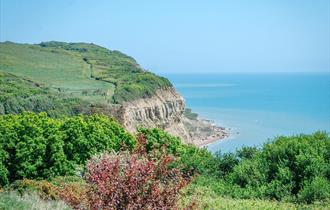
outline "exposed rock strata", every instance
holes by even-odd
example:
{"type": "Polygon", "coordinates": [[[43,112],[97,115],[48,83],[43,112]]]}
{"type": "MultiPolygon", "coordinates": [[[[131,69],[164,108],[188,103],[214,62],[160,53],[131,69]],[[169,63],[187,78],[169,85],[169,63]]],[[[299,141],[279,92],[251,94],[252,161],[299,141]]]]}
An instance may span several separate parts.
{"type": "Polygon", "coordinates": [[[131,102],[127,102],[122,105],[120,109],[118,109],[116,114],[119,119],[126,129],[134,133],[138,127],[146,127],[150,128],[157,127],[161,128],[173,135],[181,137],[185,143],[191,143],[200,146],[213,140],[221,139],[228,135],[225,129],[214,126],[211,122],[203,120],[190,120],[184,117],[185,103],[183,97],[176,92],[174,88],[168,88],[157,91],[155,95],[150,98],[136,100],[131,102]]]}

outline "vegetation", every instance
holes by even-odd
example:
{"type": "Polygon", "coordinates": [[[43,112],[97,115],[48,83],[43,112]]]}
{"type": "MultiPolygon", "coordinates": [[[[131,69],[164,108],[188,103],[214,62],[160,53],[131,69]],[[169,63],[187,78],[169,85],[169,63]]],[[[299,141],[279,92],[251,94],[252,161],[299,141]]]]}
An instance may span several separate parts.
{"type": "Polygon", "coordinates": [[[256,198],[246,199],[233,198],[229,196],[220,196],[217,192],[212,189],[210,185],[203,185],[194,183],[189,185],[184,191],[180,201],[181,205],[184,206],[193,201],[197,202],[196,203],[196,209],[210,209],[225,210],[238,209],[265,210],[263,209],[272,210],[294,210],[298,209],[300,210],[304,209],[308,210],[313,209],[325,210],[329,209],[329,203],[323,203],[305,204],[280,201],[272,200],[260,199],[256,198]]]}
{"type": "Polygon", "coordinates": [[[80,99],[67,96],[62,93],[43,86],[43,85],[6,73],[0,73],[0,114],[15,114],[20,113],[26,111],[37,112],[46,112],[50,116],[56,117],[64,115],[76,115],[80,113],[88,113],[91,107],[89,103],[80,99]]]}
{"type": "Polygon", "coordinates": [[[196,120],[198,116],[198,114],[193,112],[192,111],[190,108],[186,108],[184,112],[184,114],[187,118],[192,120],[196,120]]]}
{"type": "Polygon", "coordinates": [[[164,156],[159,159],[152,159],[140,153],[131,155],[126,153],[119,154],[105,155],[91,159],[87,165],[86,178],[91,187],[87,194],[88,200],[88,205],[92,209],[173,209],[177,204],[178,194],[179,190],[185,186],[188,182],[181,174],[178,169],[168,169],[168,165],[171,160],[170,156],[164,156]]]}
{"type": "Polygon", "coordinates": [[[50,118],[44,113],[37,114],[27,112],[16,115],[0,115],[0,184],[5,187],[2,203],[15,202],[36,195],[47,200],[63,200],[74,209],[88,208],[92,209],[105,208],[124,208],[137,207],[146,208],[157,207],[161,203],[171,208],[178,205],[200,208],[221,209],[240,207],[258,209],[290,209],[303,208],[326,209],[330,204],[330,138],[326,133],[318,132],[311,135],[299,135],[287,137],[278,137],[264,144],[262,148],[244,147],[233,153],[217,153],[213,155],[205,149],[200,149],[192,145],[183,144],[179,138],[172,136],[160,129],[139,129],[137,138],[127,132],[115,121],[101,115],[50,118]],[[10,193],[10,191],[19,192],[23,197],[10,193]],[[181,189],[191,181],[194,180],[182,191],[181,189]],[[107,196],[114,199],[105,199],[107,196]]]}
{"type": "MultiPolygon", "coordinates": [[[[318,200],[327,200],[330,196],[330,182],[329,176],[330,160],[329,156],[330,140],[328,134],[317,132],[312,135],[301,135],[289,137],[278,137],[272,142],[265,144],[261,150],[250,149],[247,156],[241,155],[245,153],[242,149],[236,155],[238,162],[236,165],[232,162],[233,167],[222,175],[225,180],[238,187],[231,191],[231,195],[236,197],[247,198],[252,197],[303,202],[311,203],[318,200]],[[315,187],[322,185],[322,190],[315,187]]],[[[220,163],[226,158],[220,157],[220,163]]]]}
{"type": "Polygon", "coordinates": [[[171,169],[167,166],[172,162],[172,157],[166,154],[160,154],[156,151],[151,153],[147,152],[144,138],[140,135],[139,140],[139,146],[131,153],[124,151],[117,153],[107,153],[92,157],[87,163],[83,178],[79,177],[65,177],[53,178],[48,181],[44,180],[39,181],[35,180],[27,180],[17,181],[11,185],[11,188],[19,192],[24,193],[28,192],[37,193],[42,199],[63,200],[74,209],[172,209],[177,207],[179,191],[189,183],[190,179],[184,176],[179,169],[173,168],[171,169]]]}
{"type": "Polygon", "coordinates": [[[85,116],[66,117],[62,119],[54,119],[50,118],[44,113],[37,114],[31,113],[24,113],[17,115],[4,115],[0,116],[0,183],[3,186],[16,180],[24,178],[36,179],[41,178],[47,178],[61,175],[74,174],[78,164],[84,164],[92,155],[106,151],[118,151],[122,149],[132,150],[136,143],[136,139],[122,128],[117,122],[106,117],[97,115],[85,116]]]}
{"type": "Polygon", "coordinates": [[[146,139],[146,149],[148,152],[156,150],[160,151],[164,151],[168,154],[173,155],[177,158],[171,165],[172,167],[176,167],[181,169],[185,174],[190,175],[198,174],[203,173],[213,173],[211,168],[214,158],[212,154],[205,149],[200,149],[193,145],[189,145],[185,144],[177,137],[172,136],[166,132],[160,129],[156,128],[152,129],[138,128],[139,133],[143,135],[146,139]]]}
{"type": "Polygon", "coordinates": [[[177,167],[180,166],[183,171],[189,174],[201,174],[199,179],[203,182],[197,181],[197,185],[204,186],[210,186],[218,196],[229,196],[242,199],[250,198],[259,199],[273,199],[282,201],[304,203],[313,203],[317,201],[323,201],[328,204],[330,197],[330,179],[329,175],[330,161],[329,155],[330,147],[330,139],[328,135],[321,132],[317,132],[312,135],[300,135],[288,137],[279,137],[266,144],[260,149],[253,147],[244,147],[240,149],[235,153],[228,153],[222,154],[219,152],[213,156],[204,149],[199,149],[193,146],[182,144],[178,138],[169,135],[165,132],[159,129],[140,129],[139,131],[144,134],[147,140],[147,149],[155,148],[157,149],[166,148],[166,151],[178,157],[177,161],[173,164],[177,167]]]}
{"type": "MultiPolygon", "coordinates": [[[[136,137],[129,133],[113,119],[93,113],[109,111],[111,102],[118,104],[141,98],[150,97],[159,89],[172,87],[168,80],[142,69],[134,59],[117,51],[112,51],[94,44],[78,43],[48,42],[34,45],[6,42],[0,44],[0,209],[10,209],[14,207],[21,209],[129,209],[181,208],[218,209],[327,209],[330,204],[330,138],[328,134],[319,132],[309,135],[300,135],[285,137],[278,137],[259,148],[253,147],[244,147],[232,153],[220,153],[212,154],[206,150],[182,143],[180,139],[158,128],[153,129],[139,128],[136,137]]],[[[187,108],[183,114],[190,119],[195,119],[199,116],[187,108]]]]}
{"type": "Polygon", "coordinates": [[[172,87],[171,83],[165,78],[157,76],[150,72],[144,70],[138,65],[134,59],[118,51],[112,51],[94,44],[80,43],[46,42],[37,45],[21,44],[17,44],[10,42],[0,43],[0,71],[14,74],[18,76],[27,78],[38,83],[45,84],[50,87],[58,89],[71,97],[76,97],[87,100],[91,102],[106,103],[120,103],[145,97],[151,97],[158,89],[163,88],[172,87]]]}
{"type": "Polygon", "coordinates": [[[25,193],[22,195],[14,191],[10,191],[12,192],[4,192],[0,193],[0,209],[5,210],[32,210],[30,209],[37,210],[43,210],[47,209],[56,210],[70,210],[71,208],[62,201],[60,200],[45,200],[40,198],[37,194],[33,193],[25,193]]]}

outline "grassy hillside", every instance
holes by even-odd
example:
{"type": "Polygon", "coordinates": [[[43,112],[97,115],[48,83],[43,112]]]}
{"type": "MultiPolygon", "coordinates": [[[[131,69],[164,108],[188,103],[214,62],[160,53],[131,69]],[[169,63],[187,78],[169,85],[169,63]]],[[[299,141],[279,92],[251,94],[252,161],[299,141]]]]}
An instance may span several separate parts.
{"type": "Polygon", "coordinates": [[[90,107],[90,103],[87,102],[78,98],[73,97],[70,95],[64,94],[55,89],[49,88],[39,83],[33,82],[29,80],[21,78],[11,74],[0,72],[0,114],[11,114],[20,113],[26,111],[40,112],[42,111],[47,112],[47,114],[51,116],[74,115],[87,112],[90,107]]]}
{"type": "Polygon", "coordinates": [[[34,81],[60,90],[65,93],[87,100],[105,103],[120,103],[144,97],[151,97],[157,89],[171,86],[170,82],[166,79],[144,70],[138,65],[134,59],[118,51],[111,51],[107,49],[93,44],[81,43],[47,42],[35,45],[27,44],[18,44],[10,42],[0,43],[0,71],[9,73],[24,77],[34,81]]]}

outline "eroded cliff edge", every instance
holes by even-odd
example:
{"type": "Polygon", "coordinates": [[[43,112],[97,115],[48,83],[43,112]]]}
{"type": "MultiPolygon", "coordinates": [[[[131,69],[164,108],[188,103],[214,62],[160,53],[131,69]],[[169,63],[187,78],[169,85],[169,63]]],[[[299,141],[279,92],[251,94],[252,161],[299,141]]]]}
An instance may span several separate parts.
{"type": "Polygon", "coordinates": [[[169,88],[157,90],[155,94],[151,97],[123,103],[120,109],[118,109],[115,115],[127,130],[134,133],[138,127],[145,127],[152,128],[156,127],[161,128],[173,135],[178,136],[186,143],[191,143],[200,146],[225,137],[228,136],[228,131],[223,128],[215,126],[211,121],[198,119],[192,120],[184,116],[185,104],[184,98],[180,94],[179,95],[173,87],[167,87],[169,88]]]}

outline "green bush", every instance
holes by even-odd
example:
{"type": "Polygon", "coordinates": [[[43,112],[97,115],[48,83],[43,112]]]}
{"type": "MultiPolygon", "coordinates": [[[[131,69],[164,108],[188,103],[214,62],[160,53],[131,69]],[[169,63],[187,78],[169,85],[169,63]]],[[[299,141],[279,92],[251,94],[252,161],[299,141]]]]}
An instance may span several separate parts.
{"type": "Polygon", "coordinates": [[[236,156],[240,159],[252,159],[257,153],[258,155],[259,149],[255,147],[251,147],[245,146],[241,148],[236,151],[236,156]]]}
{"type": "Polygon", "coordinates": [[[265,175],[262,170],[263,170],[262,166],[258,161],[248,160],[244,160],[234,167],[232,173],[230,173],[229,178],[231,182],[240,186],[241,187],[245,187],[249,186],[253,187],[257,187],[264,183],[266,179],[265,180],[265,175]]]}
{"type": "Polygon", "coordinates": [[[216,174],[220,177],[224,177],[233,171],[233,169],[239,162],[239,160],[236,155],[237,154],[229,153],[222,154],[220,151],[215,154],[215,160],[216,174]]]}
{"type": "Polygon", "coordinates": [[[186,146],[181,142],[180,138],[176,137],[175,137],[171,135],[165,131],[157,128],[150,129],[144,128],[138,128],[138,133],[143,135],[147,141],[146,144],[146,148],[147,152],[149,152],[153,150],[157,150],[166,149],[167,152],[174,155],[178,155],[182,153],[186,146]]]}
{"type": "Polygon", "coordinates": [[[0,184],[5,185],[15,180],[25,178],[33,179],[42,178],[47,178],[60,175],[73,174],[76,164],[82,164],[93,155],[99,152],[124,149],[132,150],[136,143],[135,138],[124,130],[117,122],[101,115],[67,117],[62,119],[53,119],[48,117],[45,113],[36,114],[27,112],[17,115],[0,115],[0,122],[0,184]]]}
{"type": "Polygon", "coordinates": [[[323,177],[317,177],[311,181],[306,181],[303,186],[302,190],[299,191],[298,197],[300,201],[308,203],[313,203],[314,201],[323,200],[330,200],[330,181],[323,177]]]}
{"type": "Polygon", "coordinates": [[[219,195],[231,196],[237,198],[261,198],[312,203],[316,201],[326,201],[330,199],[329,189],[330,183],[329,175],[330,161],[329,155],[330,139],[326,133],[318,132],[311,135],[301,135],[285,137],[277,137],[272,141],[265,144],[259,149],[252,147],[245,147],[235,152],[237,153],[216,154],[210,163],[215,167],[207,167],[214,170],[203,174],[204,178],[214,175],[212,179],[225,184],[221,184],[216,191],[219,195]]]}
{"type": "Polygon", "coordinates": [[[175,137],[160,129],[155,128],[153,129],[140,128],[138,130],[140,134],[143,134],[147,141],[146,144],[146,149],[148,153],[153,150],[157,150],[161,151],[164,150],[168,153],[175,156],[177,159],[172,166],[175,167],[180,167],[184,172],[188,174],[205,173],[213,173],[214,169],[213,168],[213,163],[214,159],[212,154],[206,149],[201,149],[193,145],[187,144],[183,144],[179,137],[175,137]]]}

